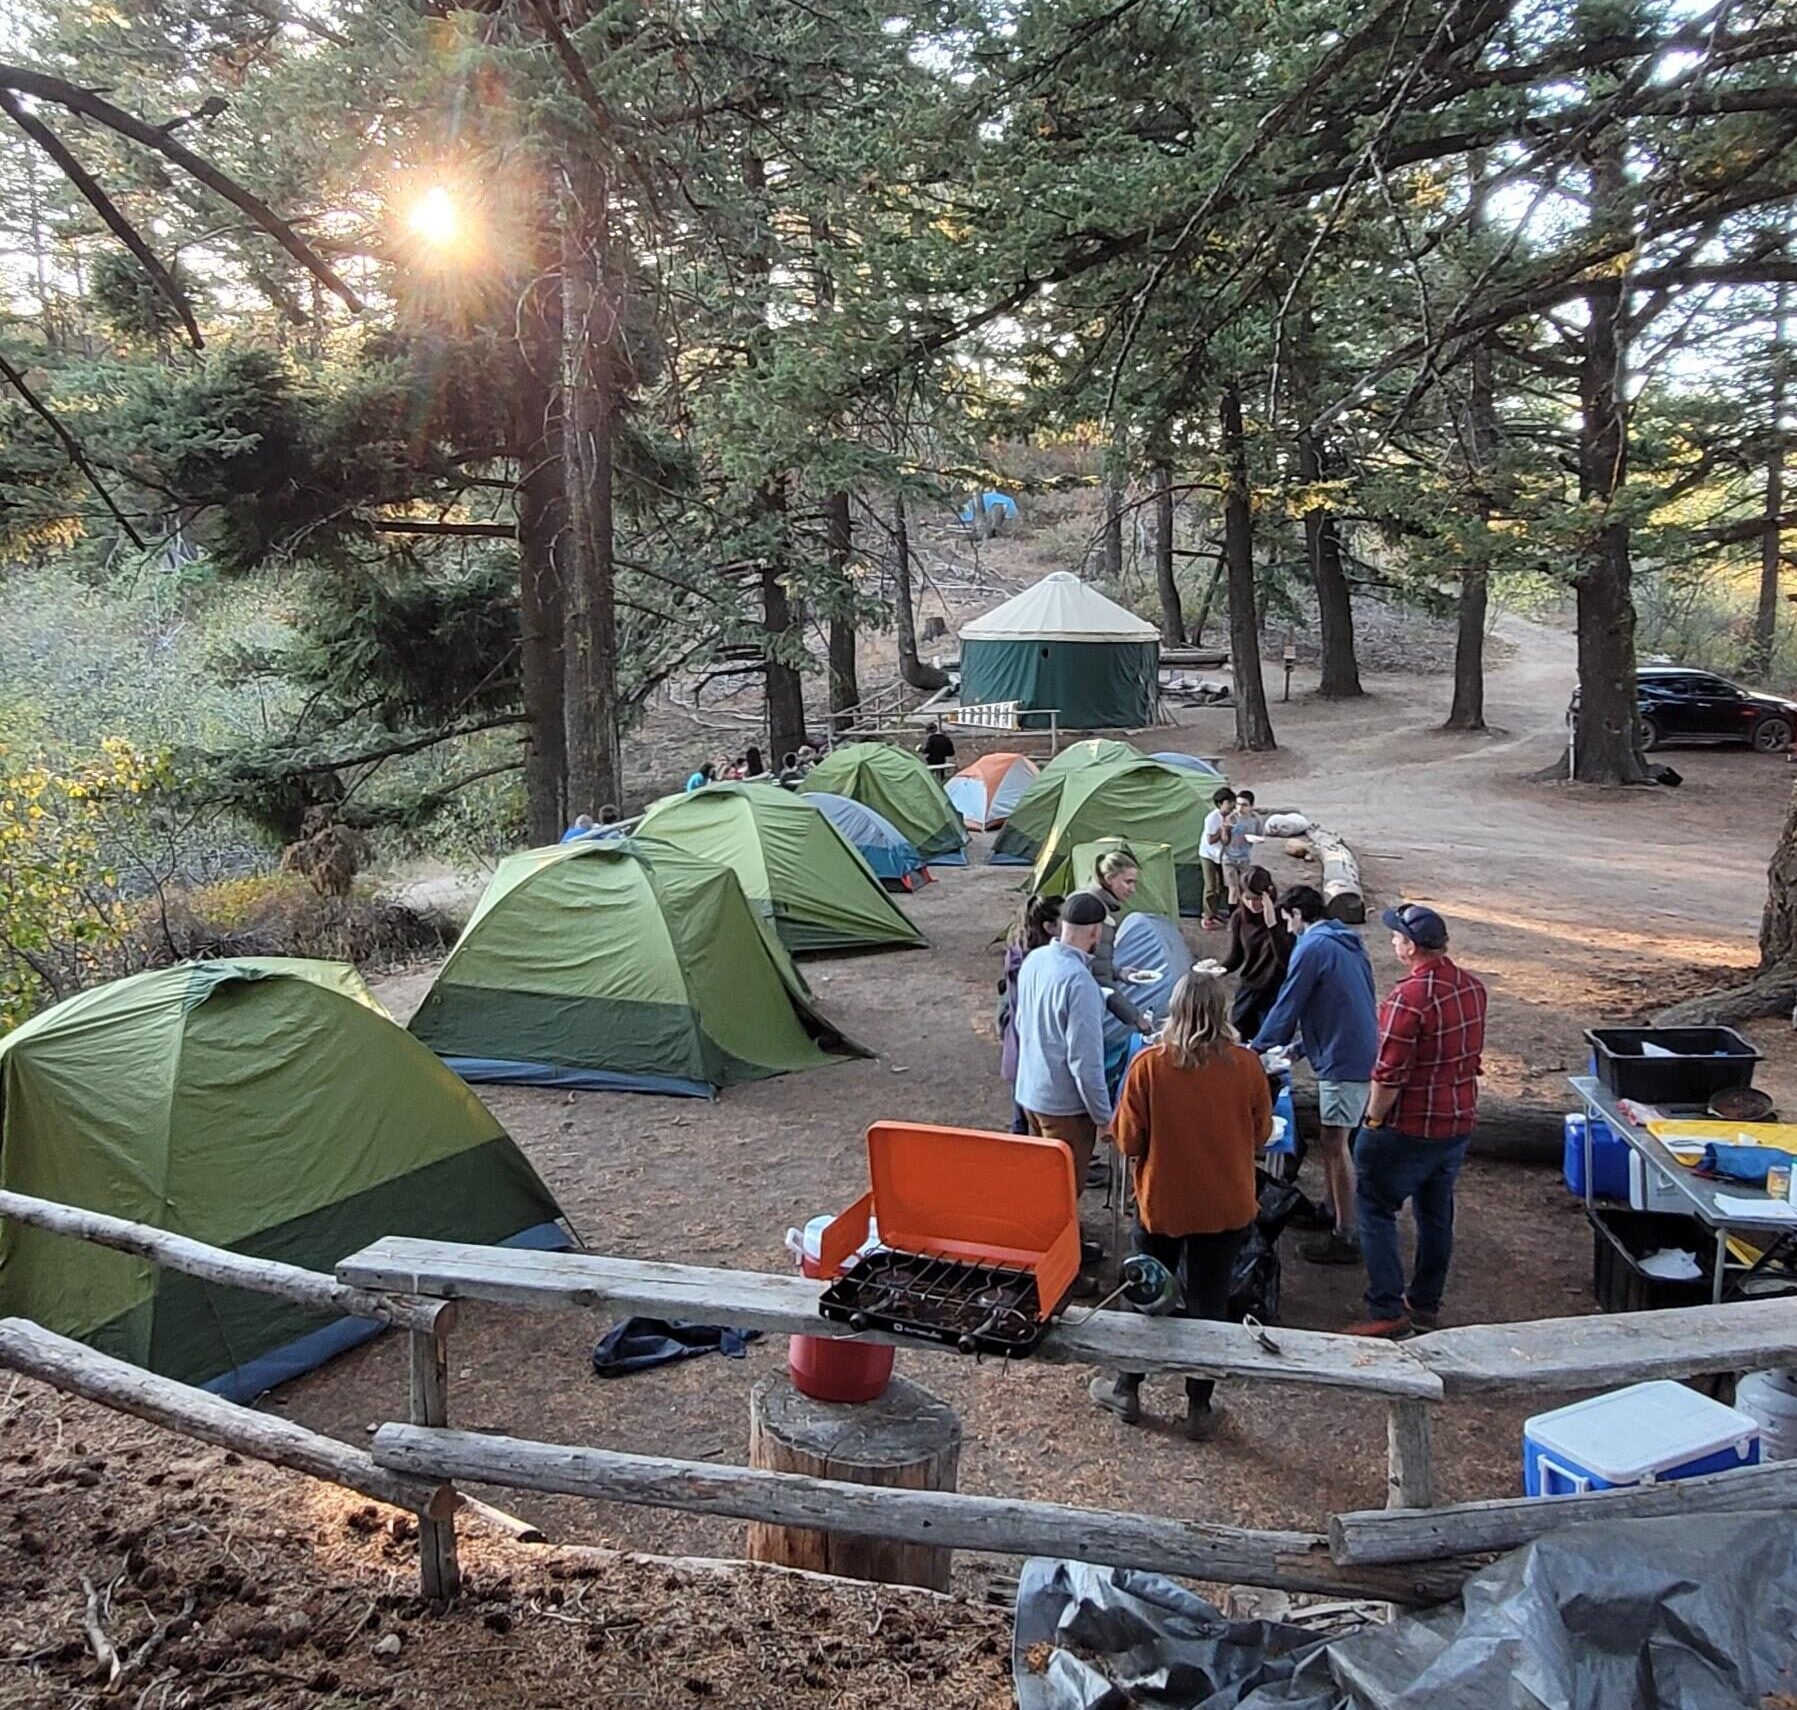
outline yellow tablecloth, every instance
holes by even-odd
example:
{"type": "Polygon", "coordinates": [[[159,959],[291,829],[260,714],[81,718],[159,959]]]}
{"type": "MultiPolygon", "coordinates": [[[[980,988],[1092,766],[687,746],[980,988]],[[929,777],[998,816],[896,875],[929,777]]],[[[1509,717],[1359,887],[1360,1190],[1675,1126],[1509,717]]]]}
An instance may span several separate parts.
{"type": "Polygon", "coordinates": [[[1769,1146],[1797,1153],[1797,1123],[1750,1123],[1704,1120],[1661,1119],[1647,1122],[1647,1130],[1664,1143],[1684,1141],[1695,1144],[1714,1143],[1769,1146]]]}

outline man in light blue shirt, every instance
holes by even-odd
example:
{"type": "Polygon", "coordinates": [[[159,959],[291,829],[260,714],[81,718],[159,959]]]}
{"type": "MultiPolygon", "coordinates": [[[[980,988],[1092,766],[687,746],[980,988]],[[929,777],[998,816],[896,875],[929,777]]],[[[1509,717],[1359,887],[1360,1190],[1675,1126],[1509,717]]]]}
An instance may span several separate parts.
{"type": "Polygon", "coordinates": [[[1015,1027],[1019,1047],[1015,1099],[1025,1114],[1031,1135],[1063,1141],[1072,1153],[1076,1197],[1100,1138],[1108,1138],[1113,1112],[1104,1072],[1104,996],[1091,972],[1089,958],[1097,943],[1105,916],[1104,905],[1090,892],[1074,892],[1062,907],[1058,940],[1029,953],[1018,974],[1015,1027]]]}

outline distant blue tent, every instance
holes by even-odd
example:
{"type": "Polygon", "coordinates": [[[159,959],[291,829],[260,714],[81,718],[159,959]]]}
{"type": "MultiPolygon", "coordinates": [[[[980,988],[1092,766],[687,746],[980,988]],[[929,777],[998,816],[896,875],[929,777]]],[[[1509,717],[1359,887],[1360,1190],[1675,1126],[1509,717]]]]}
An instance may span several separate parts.
{"type": "MultiPolygon", "coordinates": [[[[1016,501],[1010,495],[997,491],[990,491],[983,494],[984,503],[988,514],[997,513],[995,520],[1005,524],[1013,523],[1018,520],[1019,512],[1016,501]]],[[[960,521],[971,525],[976,519],[977,502],[970,500],[960,513],[960,521]]]]}
{"type": "Polygon", "coordinates": [[[921,854],[886,817],[850,797],[826,792],[806,792],[804,799],[823,812],[864,858],[874,873],[887,887],[911,892],[931,881],[931,875],[921,854]]]}
{"type": "Polygon", "coordinates": [[[1168,751],[1155,753],[1148,757],[1160,763],[1223,780],[1224,775],[1210,762],[1193,755],[1168,751]]]}

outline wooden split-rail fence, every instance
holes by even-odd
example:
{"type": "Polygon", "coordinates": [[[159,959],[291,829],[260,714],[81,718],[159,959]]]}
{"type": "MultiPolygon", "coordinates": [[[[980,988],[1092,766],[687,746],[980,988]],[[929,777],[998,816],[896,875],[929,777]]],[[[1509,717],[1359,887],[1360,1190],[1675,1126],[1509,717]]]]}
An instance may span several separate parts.
{"type": "MultiPolygon", "coordinates": [[[[822,1283],[794,1276],[388,1237],[341,1262],[334,1277],[233,1253],[138,1224],[2,1190],[0,1217],[131,1253],[190,1275],[388,1324],[409,1338],[407,1421],[382,1425],[366,1450],[138,1368],[21,1319],[0,1320],[0,1366],[210,1443],[329,1481],[417,1516],[422,1594],[443,1601],[457,1594],[456,1517],[471,1512],[520,1534],[525,1528],[457,1491],[457,1480],[1005,1555],[1057,1555],[1211,1581],[1421,1605],[1447,1600],[1485,1559],[1573,1521],[1797,1508],[1797,1463],[1779,1463],[1672,1483],[1571,1498],[1434,1505],[1432,1438],[1435,1410],[1447,1400],[1499,1390],[1568,1391],[1797,1363],[1797,1299],[1448,1329],[1400,1345],[1280,1327],[1266,1337],[1241,1326],[1109,1311],[1053,1326],[1031,1358],[1066,1364],[1205,1376],[1359,1395],[1384,1402],[1389,1417],[1387,1509],[1331,1516],[1324,1532],[1275,1531],[1030,1500],[866,1486],[794,1474],[451,1430],[445,1348],[459,1301],[701,1319],[779,1334],[831,1334],[816,1307],[822,1283]]],[[[876,1334],[872,1338],[961,1358],[946,1347],[876,1334]]]]}

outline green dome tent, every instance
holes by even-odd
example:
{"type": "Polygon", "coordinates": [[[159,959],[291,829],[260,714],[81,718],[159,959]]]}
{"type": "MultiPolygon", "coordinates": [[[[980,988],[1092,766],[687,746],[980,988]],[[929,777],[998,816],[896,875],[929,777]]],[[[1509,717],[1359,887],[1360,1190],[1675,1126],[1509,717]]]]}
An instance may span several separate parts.
{"type": "Polygon", "coordinates": [[[1134,843],[1169,845],[1175,865],[1180,912],[1198,915],[1202,906],[1203,883],[1199,849],[1211,794],[1224,780],[1186,772],[1141,757],[1043,773],[1019,803],[994,844],[993,861],[1049,868],[1080,845],[1115,836],[1134,843]]]}
{"type": "Polygon", "coordinates": [[[710,1096],[724,1086],[869,1054],[843,1039],[812,1006],[808,991],[771,927],[762,923],[730,869],[664,843],[619,839],[568,843],[514,854],[503,861],[409,1026],[467,1080],[710,1096]]]}
{"type": "Polygon", "coordinates": [[[1120,916],[1141,912],[1174,919],[1179,915],[1177,871],[1170,847],[1164,843],[1107,837],[1070,846],[1061,841],[1040,857],[1030,879],[1030,890],[1039,895],[1064,895],[1093,883],[1099,859],[1107,853],[1126,849],[1138,862],[1138,881],[1131,899],[1121,905],[1120,916]]]}
{"type": "Polygon", "coordinates": [[[1063,729],[1131,728],[1152,724],[1157,717],[1160,633],[1154,627],[1068,572],[1056,572],[961,629],[961,703],[1019,702],[1025,726],[1047,726],[1052,711],[1063,729]]]}
{"type": "MultiPolygon", "coordinates": [[[[227,1249],[330,1273],[339,1259],[385,1235],[540,1246],[566,1246],[554,1199],[481,1101],[385,1014],[350,967],[317,961],[246,958],[160,968],[81,993],[32,1018],[0,1042],[0,1186],[153,1226],[227,1249]]],[[[247,1400],[378,1331],[372,1320],[329,1318],[284,1301],[165,1270],[146,1260],[10,1222],[0,1228],[0,1315],[20,1315],[161,1374],[247,1400]]]]}
{"type": "Polygon", "coordinates": [[[1041,767],[1039,777],[1082,769],[1089,766],[1130,761],[1142,758],[1141,751],[1121,740],[1101,738],[1088,738],[1068,745],[1041,767]]]}
{"type": "Polygon", "coordinates": [[[923,935],[889,896],[860,854],[828,818],[804,796],[767,783],[726,783],[664,798],[651,806],[638,826],[638,836],[668,843],[732,869],[751,903],[766,912],[786,948],[793,953],[884,946],[921,947],[923,935]]]}
{"type": "Polygon", "coordinates": [[[807,774],[801,789],[847,796],[875,810],[892,823],[933,866],[965,864],[966,829],[940,782],[918,755],[885,743],[861,742],[835,749],[807,774]]]}

